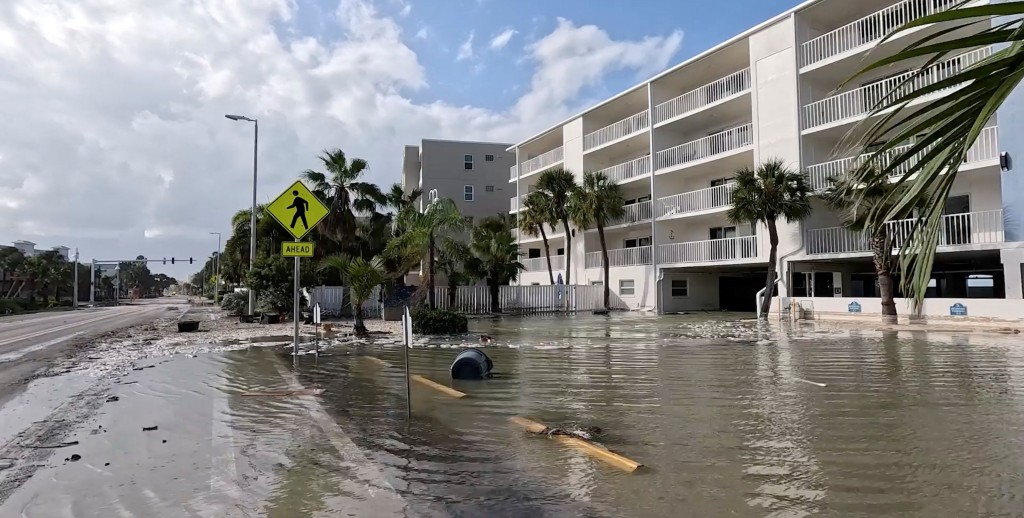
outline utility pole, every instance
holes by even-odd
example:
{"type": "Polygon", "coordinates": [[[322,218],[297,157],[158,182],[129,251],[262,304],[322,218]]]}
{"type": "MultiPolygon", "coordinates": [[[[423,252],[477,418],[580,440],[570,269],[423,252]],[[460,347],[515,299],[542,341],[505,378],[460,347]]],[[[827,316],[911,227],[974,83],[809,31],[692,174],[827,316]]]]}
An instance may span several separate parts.
{"type": "Polygon", "coordinates": [[[90,291],[89,300],[91,306],[95,303],[95,290],[96,268],[96,260],[92,258],[91,262],[90,285],[90,291]]]}
{"type": "MultiPolygon", "coordinates": [[[[253,170],[253,182],[252,205],[250,221],[250,252],[249,273],[253,270],[256,253],[256,233],[257,185],[258,169],[257,171],[258,143],[258,120],[244,116],[228,114],[224,117],[234,121],[254,122],[253,170]]],[[[253,316],[255,308],[255,291],[250,287],[248,287],[248,314],[253,316]]]]}
{"type": "Polygon", "coordinates": [[[218,302],[221,271],[221,232],[210,232],[210,235],[217,235],[218,239],[217,252],[215,260],[215,272],[216,277],[214,297],[214,302],[216,306],[218,302]]]}
{"type": "Polygon", "coordinates": [[[78,271],[79,261],[79,251],[76,246],[74,259],[73,286],[73,308],[76,309],[78,308],[79,298],[78,290],[79,282],[79,275],[78,271]]]}

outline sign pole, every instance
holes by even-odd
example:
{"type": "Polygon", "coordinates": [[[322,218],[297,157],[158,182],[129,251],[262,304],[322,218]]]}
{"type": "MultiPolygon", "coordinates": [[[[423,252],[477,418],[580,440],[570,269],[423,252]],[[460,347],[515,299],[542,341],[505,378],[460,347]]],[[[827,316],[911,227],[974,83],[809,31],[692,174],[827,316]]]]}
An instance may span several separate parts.
{"type": "Polygon", "coordinates": [[[299,292],[300,280],[300,257],[294,257],[294,285],[293,318],[294,322],[293,347],[293,354],[296,358],[299,353],[299,328],[301,315],[300,314],[300,296],[299,292]]]}
{"type": "Polygon", "coordinates": [[[410,380],[409,351],[412,346],[412,321],[408,306],[406,306],[402,317],[403,327],[404,348],[405,352],[404,356],[405,370],[405,379],[407,398],[407,418],[411,421],[411,393],[410,380]]]}

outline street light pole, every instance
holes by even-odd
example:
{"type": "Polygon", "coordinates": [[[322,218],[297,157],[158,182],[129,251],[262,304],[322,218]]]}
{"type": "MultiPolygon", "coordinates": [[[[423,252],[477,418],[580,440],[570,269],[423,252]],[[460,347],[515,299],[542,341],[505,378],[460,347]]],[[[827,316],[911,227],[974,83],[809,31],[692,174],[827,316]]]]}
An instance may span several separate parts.
{"type": "Polygon", "coordinates": [[[214,301],[215,305],[218,305],[219,295],[219,290],[221,271],[221,233],[217,232],[210,232],[210,235],[217,235],[218,239],[217,253],[215,261],[215,272],[216,277],[215,286],[214,301]]]}
{"type": "MultiPolygon", "coordinates": [[[[258,120],[244,116],[228,114],[224,116],[230,120],[254,122],[253,170],[253,184],[252,203],[250,223],[250,254],[249,273],[253,270],[256,253],[256,219],[257,197],[257,183],[258,171],[257,166],[258,162],[257,158],[258,154],[258,120]]],[[[255,293],[250,285],[248,288],[248,314],[253,316],[255,307],[255,293]]]]}
{"type": "Polygon", "coordinates": [[[79,275],[78,271],[79,261],[79,252],[76,247],[75,251],[73,291],[73,308],[76,309],[78,308],[79,298],[78,290],[79,282],[79,275]]]}

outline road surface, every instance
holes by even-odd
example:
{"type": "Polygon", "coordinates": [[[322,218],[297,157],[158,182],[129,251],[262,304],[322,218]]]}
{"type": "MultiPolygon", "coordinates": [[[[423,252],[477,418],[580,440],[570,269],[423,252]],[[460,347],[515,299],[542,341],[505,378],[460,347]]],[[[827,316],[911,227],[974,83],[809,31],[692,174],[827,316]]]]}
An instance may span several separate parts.
{"type": "Polygon", "coordinates": [[[25,384],[33,379],[53,361],[64,357],[72,345],[108,332],[180,313],[188,306],[184,299],[158,299],[135,304],[115,307],[82,309],[77,311],[10,316],[0,318],[0,406],[23,389],[25,384]]]}

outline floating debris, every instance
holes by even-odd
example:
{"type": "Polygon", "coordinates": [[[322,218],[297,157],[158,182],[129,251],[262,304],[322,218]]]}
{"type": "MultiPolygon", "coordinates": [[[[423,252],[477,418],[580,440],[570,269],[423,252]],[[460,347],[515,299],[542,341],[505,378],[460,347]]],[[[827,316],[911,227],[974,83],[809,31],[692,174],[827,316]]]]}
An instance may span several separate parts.
{"type": "Polygon", "coordinates": [[[143,427],[142,430],[143,432],[154,431],[158,430],[158,426],[152,426],[150,427],[143,427]]]}

